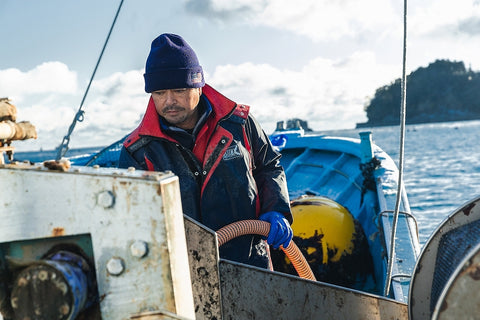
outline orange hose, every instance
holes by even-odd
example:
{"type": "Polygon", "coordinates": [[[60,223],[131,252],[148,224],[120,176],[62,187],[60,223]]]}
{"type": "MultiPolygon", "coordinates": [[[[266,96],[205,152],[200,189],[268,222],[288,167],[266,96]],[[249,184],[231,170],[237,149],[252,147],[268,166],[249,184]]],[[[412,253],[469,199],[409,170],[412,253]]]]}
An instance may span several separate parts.
{"type": "MultiPolygon", "coordinates": [[[[270,223],[259,220],[245,220],[241,221],[238,221],[223,227],[219,230],[217,232],[218,241],[220,246],[236,237],[249,234],[255,234],[267,237],[270,229],[270,223]]],[[[280,247],[289,259],[300,277],[305,279],[317,281],[312,271],[305,258],[298,247],[292,240],[287,248],[280,247]]]]}

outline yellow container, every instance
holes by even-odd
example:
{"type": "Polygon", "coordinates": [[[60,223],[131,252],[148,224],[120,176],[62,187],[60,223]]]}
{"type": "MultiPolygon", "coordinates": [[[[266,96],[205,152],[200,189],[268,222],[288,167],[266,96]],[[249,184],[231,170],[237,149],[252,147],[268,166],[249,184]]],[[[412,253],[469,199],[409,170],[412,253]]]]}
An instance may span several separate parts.
{"type": "Polygon", "coordinates": [[[304,239],[308,239],[312,240],[314,245],[307,247],[308,254],[312,254],[321,243],[323,255],[323,264],[339,261],[343,255],[351,254],[354,248],[355,232],[354,218],[347,209],[331,199],[319,196],[306,196],[291,202],[294,221],[292,228],[295,236],[304,239]]]}

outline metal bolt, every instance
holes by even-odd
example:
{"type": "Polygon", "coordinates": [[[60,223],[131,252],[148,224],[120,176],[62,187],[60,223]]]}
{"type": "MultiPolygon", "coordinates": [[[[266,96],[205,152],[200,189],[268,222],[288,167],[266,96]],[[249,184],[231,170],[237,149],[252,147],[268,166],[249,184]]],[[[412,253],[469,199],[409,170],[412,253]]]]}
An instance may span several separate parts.
{"type": "Polygon", "coordinates": [[[19,277],[18,281],[17,279],[17,284],[19,287],[24,286],[25,286],[29,283],[29,279],[27,279],[24,277],[19,277]]]}
{"type": "Polygon", "coordinates": [[[132,256],[139,258],[141,258],[147,255],[148,251],[148,244],[144,241],[140,240],[136,240],[131,244],[130,249],[132,256]]]}
{"type": "Polygon", "coordinates": [[[45,270],[41,270],[40,272],[39,270],[38,276],[37,274],[39,280],[42,281],[44,281],[48,279],[48,272],[45,270]]]}
{"type": "Polygon", "coordinates": [[[65,316],[69,314],[70,312],[70,306],[68,304],[64,304],[59,307],[59,311],[60,315],[65,316]]]}
{"type": "Polygon", "coordinates": [[[110,191],[103,191],[99,193],[97,197],[97,204],[107,209],[113,207],[115,200],[114,194],[110,191]]]}
{"type": "Polygon", "coordinates": [[[109,274],[115,276],[119,276],[124,271],[125,267],[125,265],[123,259],[116,257],[112,257],[107,263],[106,267],[109,274]]]}
{"type": "Polygon", "coordinates": [[[200,276],[200,277],[204,277],[208,276],[208,271],[205,269],[207,268],[201,267],[197,269],[197,271],[200,276]]]}
{"type": "Polygon", "coordinates": [[[17,309],[18,307],[18,297],[12,297],[11,300],[11,305],[13,309],[17,309]]]}

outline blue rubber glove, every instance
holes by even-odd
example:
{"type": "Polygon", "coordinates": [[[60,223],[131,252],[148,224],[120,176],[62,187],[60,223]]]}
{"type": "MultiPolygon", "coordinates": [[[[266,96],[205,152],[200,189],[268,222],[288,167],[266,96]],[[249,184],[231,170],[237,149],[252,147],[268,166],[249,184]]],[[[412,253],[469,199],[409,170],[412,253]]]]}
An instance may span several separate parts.
{"type": "Polygon", "coordinates": [[[271,224],[269,233],[267,239],[267,243],[273,246],[274,249],[278,249],[282,244],[284,248],[287,248],[293,236],[293,232],[288,221],[281,213],[275,211],[271,211],[260,215],[259,220],[268,222],[271,224]]]}

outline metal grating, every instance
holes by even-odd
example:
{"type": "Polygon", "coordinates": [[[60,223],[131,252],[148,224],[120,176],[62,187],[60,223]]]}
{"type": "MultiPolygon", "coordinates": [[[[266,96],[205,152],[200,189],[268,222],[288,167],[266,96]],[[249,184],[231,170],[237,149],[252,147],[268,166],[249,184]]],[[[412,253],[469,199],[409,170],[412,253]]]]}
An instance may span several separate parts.
{"type": "Polygon", "coordinates": [[[437,301],[443,290],[445,285],[457,267],[474,246],[480,241],[480,220],[478,220],[452,230],[443,235],[439,243],[438,252],[434,272],[431,291],[430,310],[432,313],[436,305],[437,301]]]}

